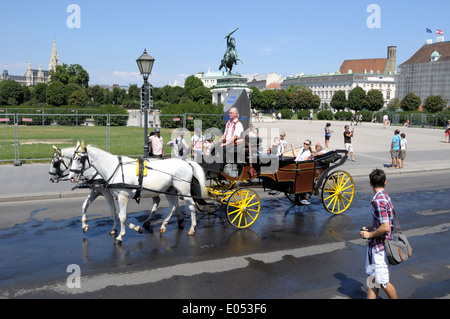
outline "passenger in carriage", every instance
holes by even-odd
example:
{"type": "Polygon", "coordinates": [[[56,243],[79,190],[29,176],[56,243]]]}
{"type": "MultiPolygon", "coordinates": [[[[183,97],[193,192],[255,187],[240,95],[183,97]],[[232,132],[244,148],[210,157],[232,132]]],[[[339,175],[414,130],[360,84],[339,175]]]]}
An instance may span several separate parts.
{"type": "Polygon", "coordinates": [[[287,141],[285,139],[286,134],[285,132],[281,132],[280,134],[280,138],[279,143],[278,150],[276,155],[279,156],[283,156],[283,153],[286,152],[287,145],[287,141]]]}
{"type": "Polygon", "coordinates": [[[296,162],[309,160],[311,157],[311,141],[309,140],[305,140],[305,141],[302,148],[300,148],[299,152],[297,152],[293,144],[290,144],[292,149],[293,154],[296,162]]]}
{"type": "Polygon", "coordinates": [[[320,142],[317,142],[315,146],[316,153],[312,156],[312,158],[318,156],[325,154],[327,151],[326,152],[320,142]]]}

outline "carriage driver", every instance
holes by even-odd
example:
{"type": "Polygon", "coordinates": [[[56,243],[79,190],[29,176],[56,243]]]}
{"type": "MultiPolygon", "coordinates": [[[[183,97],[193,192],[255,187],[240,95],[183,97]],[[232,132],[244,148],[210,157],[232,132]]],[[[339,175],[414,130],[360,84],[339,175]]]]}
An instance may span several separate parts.
{"type": "MultiPolygon", "coordinates": [[[[244,158],[245,152],[239,152],[240,147],[238,146],[243,146],[243,135],[244,131],[243,124],[239,120],[239,114],[237,108],[233,107],[229,111],[229,120],[226,125],[224,133],[221,139],[222,153],[224,157],[224,163],[229,163],[233,166],[232,170],[237,170],[237,163],[244,163],[244,158]]],[[[226,171],[229,165],[226,165],[225,171],[228,175],[232,175],[226,171]]]]}
{"type": "Polygon", "coordinates": [[[240,141],[242,141],[242,135],[244,131],[243,125],[242,124],[239,120],[239,114],[237,108],[233,107],[229,110],[229,118],[230,118],[226,125],[224,134],[222,136],[222,146],[226,146],[233,143],[236,145],[240,141]]]}

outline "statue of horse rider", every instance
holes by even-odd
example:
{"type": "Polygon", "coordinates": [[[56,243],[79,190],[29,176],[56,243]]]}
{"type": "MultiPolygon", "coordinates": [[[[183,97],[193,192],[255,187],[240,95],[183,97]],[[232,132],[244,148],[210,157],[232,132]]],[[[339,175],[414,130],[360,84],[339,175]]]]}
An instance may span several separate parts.
{"type": "Polygon", "coordinates": [[[237,52],[235,48],[235,38],[231,37],[231,36],[234,32],[238,30],[238,28],[229,33],[225,38],[226,40],[227,38],[227,49],[225,54],[221,62],[219,69],[220,70],[224,67],[227,73],[230,74],[234,64],[238,65],[237,64],[237,61],[239,61],[243,64],[242,60],[238,58],[237,52]]]}

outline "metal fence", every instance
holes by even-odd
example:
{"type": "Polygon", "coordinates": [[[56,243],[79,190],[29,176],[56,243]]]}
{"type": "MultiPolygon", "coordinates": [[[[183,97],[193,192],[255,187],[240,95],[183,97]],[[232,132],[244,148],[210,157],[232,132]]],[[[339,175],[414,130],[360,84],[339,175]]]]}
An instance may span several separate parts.
{"type": "MultiPolygon", "coordinates": [[[[0,162],[14,162],[19,164],[23,161],[35,161],[50,160],[53,152],[53,145],[59,148],[73,147],[78,140],[84,140],[86,144],[92,144],[111,153],[135,157],[143,155],[144,137],[144,115],[139,111],[132,110],[127,115],[119,114],[79,114],[75,112],[71,114],[64,114],[6,113],[0,113],[0,162]]],[[[208,114],[177,114],[163,115],[150,113],[149,118],[149,133],[156,128],[186,128],[192,131],[195,121],[208,114]]],[[[222,115],[215,115],[221,120],[222,115]]],[[[185,136],[188,140],[191,136],[185,136]]]]}
{"type": "MultiPolygon", "coordinates": [[[[400,124],[402,125],[409,121],[409,126],[419,127],[438,128],[442,128],[446,125],[450,115],[447,115],[447,113],[438,113],[434,114],[430,113],[420,113],[398,112],[385,112],[387,113],[392,124],[400,124]]],[[[384,112],[380,112],[376,118],[379,123],[383,123],[383,119],[384,112]]]]}

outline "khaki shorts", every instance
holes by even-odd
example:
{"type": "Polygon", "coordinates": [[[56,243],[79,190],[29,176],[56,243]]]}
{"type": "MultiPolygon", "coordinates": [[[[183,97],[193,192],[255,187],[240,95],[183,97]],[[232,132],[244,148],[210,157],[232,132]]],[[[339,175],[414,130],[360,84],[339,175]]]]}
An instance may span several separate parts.
{"type": "Polygon", "coordinates": [[[391,159],[398,159],[399,157],[400,150],[391,150],[391,159]]]}
{"type": "Polygon", "coordinates": [[[399,160],[400,159],[404,160],[406,157],[406,150],[400,150],[399,156],[399,160]]]}

